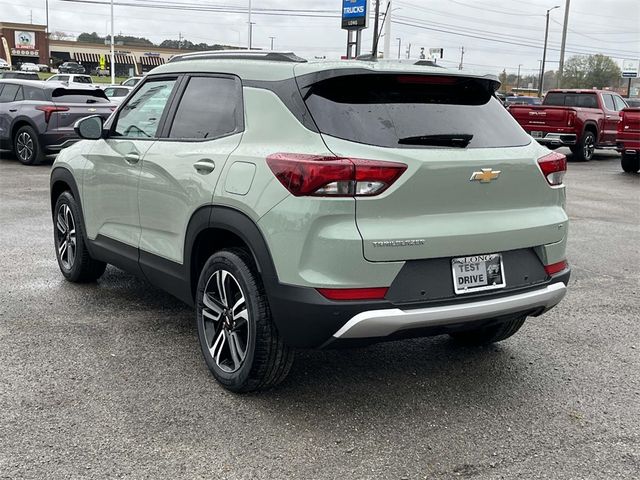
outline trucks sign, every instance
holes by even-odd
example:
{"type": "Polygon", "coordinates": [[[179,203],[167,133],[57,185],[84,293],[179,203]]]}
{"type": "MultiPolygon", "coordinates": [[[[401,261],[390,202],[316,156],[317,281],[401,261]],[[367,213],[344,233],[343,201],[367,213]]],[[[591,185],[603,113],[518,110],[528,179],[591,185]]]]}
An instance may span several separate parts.
{"type": "Polygon", "coordinates": [[[342,5],[342,29],[353,30],[362,29],[368,27],[368,0],[343,0],[342,5]]]}
{"type": "Polygon", "coordinates": [[[640,62],[636,60],[623,60],[622,69],[622,78],[637,78],[639,74],[640,66],[640,62]]]}

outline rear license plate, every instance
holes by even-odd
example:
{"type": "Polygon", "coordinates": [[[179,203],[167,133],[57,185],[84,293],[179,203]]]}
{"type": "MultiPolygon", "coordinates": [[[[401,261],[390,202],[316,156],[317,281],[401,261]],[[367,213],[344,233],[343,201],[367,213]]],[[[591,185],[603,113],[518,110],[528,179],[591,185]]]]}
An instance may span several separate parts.
{"type": "Polygon", "coordinates": [[[543,138],[544,136],[543,132],[541,131],[531,131],[531,136],[534,138],[543,138]]]}
{"type": "Polygon", "coordinates": [[[452,265],[454,289],[456,294],[462,294],[485,290],[503,288],[505,285],[504,269],[501,254],[487,254],[474,256],[452,258],[452,265]]]}

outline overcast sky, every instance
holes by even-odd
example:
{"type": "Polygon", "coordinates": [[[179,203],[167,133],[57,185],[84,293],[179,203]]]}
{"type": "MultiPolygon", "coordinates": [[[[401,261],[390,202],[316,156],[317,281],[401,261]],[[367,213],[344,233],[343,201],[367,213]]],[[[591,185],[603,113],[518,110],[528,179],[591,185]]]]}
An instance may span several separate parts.
{"type": "MultiPolygon", "coordinates": [[[[562,7],[551,12],[547,69],[557,69],[565,0],[393,0],[391,43],[393,56],[397,56],[399,36],[403,57],[410,42],[412,58],[418,56],[420,48],[444,48],[443,66],[457,66],[460,60],[460,47],[465,46],[464,64],[465,68],[497,74],[504,68],[514,74],[521,63],[522,75],[537,72],[542,53],[546,10],[558,4],[562,7]]],[[[292,50],[305,57],[324,56],[337,58],[345,52],[346,32],[340,29],[340,15],[342,0],[253,0],[253,46],[267,48],[273,35],[276,49],[292,50]],[[261,14],[258,9],[278,9],[314,10],[325,17],[273,15],[261,14]]],[[[247,46],[247,13],[199,12],[120,6],[116,3],[135,3],[144,5],[183,4],[246,9],[248,1],[234,0],[115,0],[115,33],[147,37],[156,43],[168,38],[178,39],[180,33],[191,42],[237,44],[247,46]]],[[[624,58],[640,59],[640,0],[571,0],[566,58],[577,53],[602,53],[611,56],[620,64],[624,58]]],[[[108,29],[109,6],[100,4],[91,5],[60,0],[49,0],[50,31],[61,31],[74,35],[87,31],[105,35],[108,29]]],[[[45,0],[0,0],[0,21],[29,23],[32,15],[34,23],[45,23],[45,0]]],[[[371,49],[372,23],[363,36],[363,50],[371,49]]],[[[386,0],[381,0],[381,11],[386,7],[386,0]]]]}

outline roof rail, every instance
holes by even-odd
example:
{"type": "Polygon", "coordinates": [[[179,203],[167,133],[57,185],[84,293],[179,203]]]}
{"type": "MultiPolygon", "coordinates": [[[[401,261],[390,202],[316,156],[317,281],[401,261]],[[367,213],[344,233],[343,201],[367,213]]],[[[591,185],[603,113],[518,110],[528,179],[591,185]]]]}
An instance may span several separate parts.
{"type": "Polygon", "coordinates": [[[307,62],[307,60],[298,56],[294,52],[276,51],[244,50],[213,50],[211,51],[192,52],[174,56],[168,60],[169,63],[188,60],[213,59],[231,59],[254,60],[289,62],[302,63],[307,62]]]}

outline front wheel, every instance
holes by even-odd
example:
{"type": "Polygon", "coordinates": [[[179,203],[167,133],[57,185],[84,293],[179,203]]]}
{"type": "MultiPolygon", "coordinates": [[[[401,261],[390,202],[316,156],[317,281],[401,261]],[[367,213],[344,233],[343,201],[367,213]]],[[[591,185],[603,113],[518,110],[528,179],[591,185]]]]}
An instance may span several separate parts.
{"type": "Polygon", "coordinates": [[[246,392],[268,388],[277,385],[287,376],[293,361],[293,351],[282,341],[272,320],[267,297],[251,258],[243,249],[230,249],[217,252],[208,259],[199,278],[196,300],[196,318],[201,349],[208,367],[218,382],[229,391],[246,392]]]}
{"type": "Polygon", "coordinates": [[[521,328],[525,321],[526,316],[522,316],[510,320],[486,327],[482,327],[449,334],[455,341],[461,344],[469,346],[477,346],[490,344],[504,340],[512,336],[521,328]]]}
{"type": "Polygon", "coordinates": [[[631,155],[623,153],[621,159],[621,165],[624,172],[631,173],[637,173],[640,169],[640,154],[631,155]]]}
{"type": "Polygon", "coordinates": [[[571,151],[575,160],[580,161],[590,161],[595,153],[596,138],[593,132],[589,131],[585,131],[581,139],[575,147],[571,147],[571,151]]]}

